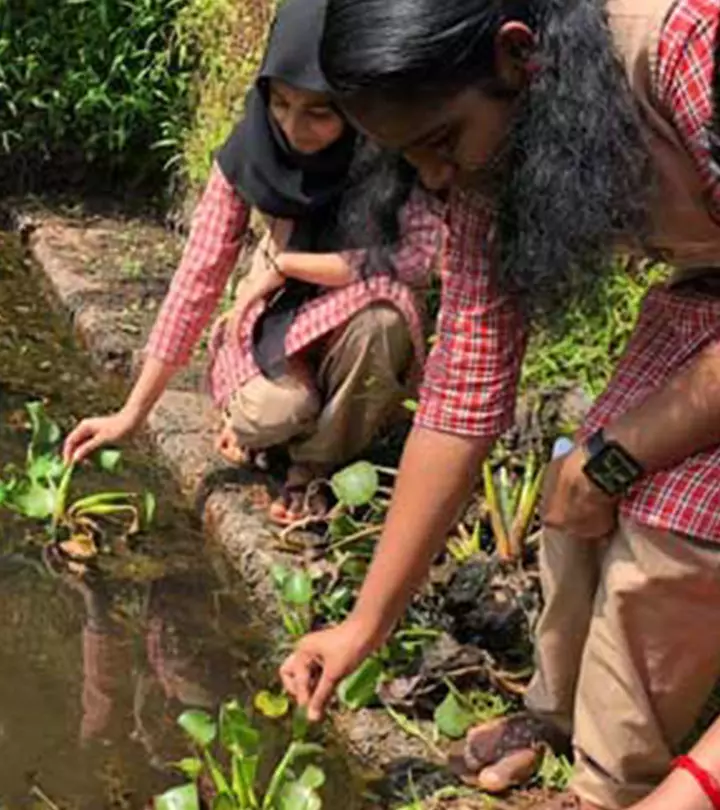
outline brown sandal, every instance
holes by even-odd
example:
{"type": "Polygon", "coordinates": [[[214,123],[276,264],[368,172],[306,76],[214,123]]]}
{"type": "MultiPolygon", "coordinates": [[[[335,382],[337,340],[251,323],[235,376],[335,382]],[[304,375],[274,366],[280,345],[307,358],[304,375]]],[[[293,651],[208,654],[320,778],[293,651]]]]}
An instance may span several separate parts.
{"type": "Polygon", "coordinates": [[[307,484],[291,484],[287,483],[282,487],[280,497],[271,504],[268,510],[268,514],[271,520],[278,525],[286,527],[303,520],[311,518],[320,522],[327,516],[329,509],[329,496],[326,485],[318,480],[307,484]]]}
{"type": "Polygon", "coordinates": [[[473,727],[462,740],[452,746],[448,756],[448,764],[452,771],[470,784],[481,787],[489,792],[502,792],[510,787],[526,782],[535,772],[541,761],[545,749],[561,742],[559,732],[528,712],[501,718],[473,727]]]}

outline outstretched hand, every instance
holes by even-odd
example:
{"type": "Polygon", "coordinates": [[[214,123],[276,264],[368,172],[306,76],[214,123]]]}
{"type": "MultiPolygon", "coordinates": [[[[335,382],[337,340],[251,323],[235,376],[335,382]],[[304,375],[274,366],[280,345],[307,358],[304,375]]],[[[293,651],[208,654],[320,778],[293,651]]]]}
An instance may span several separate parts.
{"type": "Polygon", "coordinates": [[[129,414],[124,411],[120,411],[107,416],[84,419],[77,425],[67,437],[64,444],[63,455],[65,463],[82,461],[102,446],[115,443],[125,438],[137,428],[136,420],[129,414]]]}
{"type": "Polygon", "coordinates": [[[366,656],[378,645],[351,619],[337,626],[309,634],[303,638],[281,666],[280,673],[285,690],[293,697],[300,706],[306,708],[308,718],[312,723],[321,720],[338,683],[357,668],[366,656]]]}

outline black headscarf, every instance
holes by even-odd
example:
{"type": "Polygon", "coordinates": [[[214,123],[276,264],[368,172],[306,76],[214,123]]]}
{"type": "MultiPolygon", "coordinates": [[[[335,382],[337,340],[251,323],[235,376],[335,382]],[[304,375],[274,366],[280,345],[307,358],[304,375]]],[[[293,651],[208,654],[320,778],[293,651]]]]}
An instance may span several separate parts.
{"type": "MultiPolygon", "coordinates": [[[[320,69],[319,52],[327,0],[284,0],[272,26],[264,59],[254,86],[246,97],[244,116],[216,157],[220,170],[241,196],[265,215],[295,221],[288,248],[304,252],[330,252],[341,248],[336,236],[335,217],[340,199],[345,189],[355,148],[356,133],[348,124],[340,138],[325,149],[311,155],[302,154],[292,148],[269,110],[270,79],[279,79],[297,88],[330,94],[330,89],[320,69]]],[[[265,376],[276,377],[285,372],[284,344],[285,336],[298,308],[321,291],[316,286],[288,279],[279,295],[269,305],[254,329],[253,346],[255,359],[265,376]]]]}

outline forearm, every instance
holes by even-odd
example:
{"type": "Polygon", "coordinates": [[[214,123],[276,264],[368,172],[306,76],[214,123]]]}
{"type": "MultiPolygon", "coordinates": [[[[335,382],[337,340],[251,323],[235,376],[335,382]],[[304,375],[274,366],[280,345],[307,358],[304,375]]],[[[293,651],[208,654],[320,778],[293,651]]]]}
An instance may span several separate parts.
{"type": "Polygon", "coordinates": [[[140,374],[122,410],[129,414],[137,426],[145,420],[155,404],[165,390],[177,367],[149,355],[145,361],[140,374]]]}
{"type": "Polygon", "coordinates": [[[647,473],[670,467],[696,453],[720,444],[720,345],[714,344],[704,351],[685,369],[671,378],[663,387],[638,406],[632,409],[608,425],[606,435],[622,444],[643,466],[647,473]]]}
{"type": "MultiPolygon", "coordinates": [[[[675,810],[710,810],[712,804],[693,777],[683,770],[676,770],[649,796],[638,804],[633,806],[633,810],[664,810],[669,807],[675,810]]],[[[720,720],[716,720],[691,751],[691,756],[699,765],[710,773],[716,780],[720,782],[720,720]]]]}
{"type": "Polygon", "coordinates": [[[357,280],[357,276],[353,268],[341,254],[335,253],[320,254],[287,252],[282,254],[278,258],[279,271],[286,277],[325,287],[342,287],[352,283],[357,280]]]}
{"type": "Polygon", "coordinates": [[[442,548],[451,525],[471,490],[481,461],[489,452],[492,442],[485,439],[469,439],[415,427],[407,441],[387,522],[351,618],[362,624],[364,632],[376,639],[384,638],[400,618],[415,589],[425,577],[433,559],[442,548]]]}

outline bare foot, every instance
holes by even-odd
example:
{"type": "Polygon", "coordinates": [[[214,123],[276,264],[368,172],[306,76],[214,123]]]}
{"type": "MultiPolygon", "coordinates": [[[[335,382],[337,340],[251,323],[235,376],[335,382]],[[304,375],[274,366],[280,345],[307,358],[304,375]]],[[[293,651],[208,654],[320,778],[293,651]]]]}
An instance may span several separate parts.
{"type": "Polygon", "coordinates": [[[239,444],[236,434],[229,425],[224,425],[221,430],[215,442],[215,449],[224,459],[232,464],[240,465],[245,464],[249,461],[249,452],[239,444]]]}

